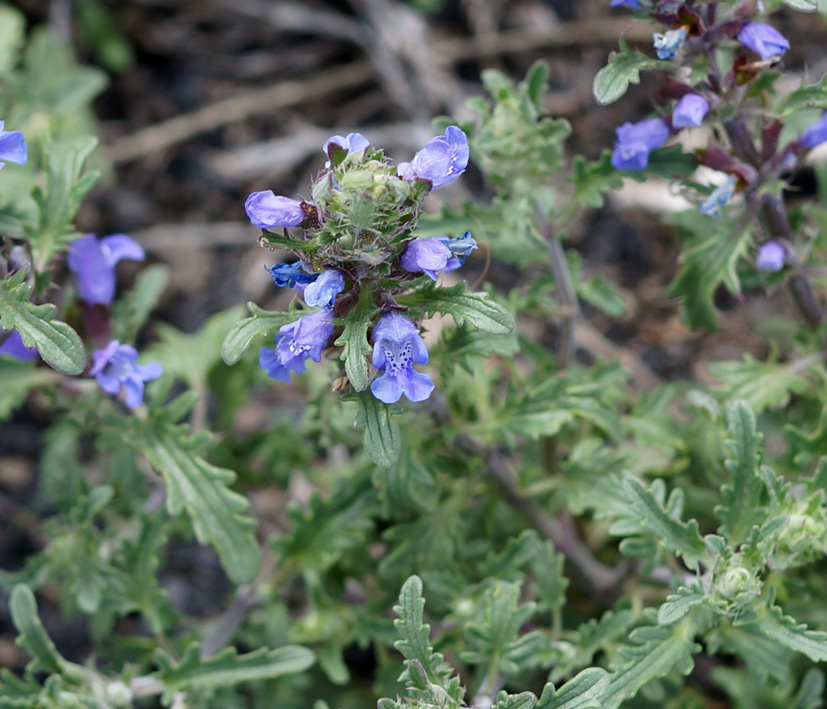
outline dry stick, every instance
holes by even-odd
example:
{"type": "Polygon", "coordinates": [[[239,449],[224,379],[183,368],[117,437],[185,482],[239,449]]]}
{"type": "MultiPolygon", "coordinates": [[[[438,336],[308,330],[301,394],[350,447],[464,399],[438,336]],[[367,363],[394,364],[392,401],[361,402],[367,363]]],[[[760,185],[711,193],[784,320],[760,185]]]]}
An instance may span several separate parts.
{"type": "MultiPolygon", "coordinates": [[[[794,301],[810,327],[817,330],[825,321],[825,313],[813,290],[809,279],[799,271],[788,282],[794,301]]],[[[766,194],[761,198],[758,215],[760,221],[771,237],[781,239],[789,243],[793,242],[785,205],[780,195],[766,194]]],[[[742,117],[738,116],[723,123],[737,156],[754,167],[760,172],[763,160],[757,150],[742,117]]]]}
{"type": "MultiPolygon", "coordinates": [[[[363,61],[328,70],[320,76],[304,80],[288,81],[268,87],[251,89],[196,110],[153,125],[113,141],[107,148],[107,158],[115,164],[128,162],[188,140],[193,137],[254,116],[271,114],[276,111],[334,91],[351,89],[374,80],[375,72],[370,63],[363,61]]],[[[432,48],[434,58],[444,64],[498,54],[517,53],[541,49],[559,49],[575,46],[598,45],[615,42],[621,32],[629,40],[651,39],[651,30],[646,23],[627,20],[569,22],[557,32],[515,31],[500,33],[495,43],[481,47],[472,39],[435,41],[432,48]]]]}

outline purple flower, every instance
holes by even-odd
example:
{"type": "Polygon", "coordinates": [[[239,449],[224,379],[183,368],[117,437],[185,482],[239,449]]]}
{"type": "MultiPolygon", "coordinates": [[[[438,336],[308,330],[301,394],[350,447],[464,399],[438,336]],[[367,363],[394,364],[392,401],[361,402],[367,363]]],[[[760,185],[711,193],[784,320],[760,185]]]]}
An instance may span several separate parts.
{"type": "Polygon", "coordinates": [[[304,270],[302,262],[298,261],[292,264],[277,263],[272,267],[267,269],[273,280],[275,285],[279,287],[287,287],[294,288],[298,285],[306,285],[312,283],[318,278],[318,274],[308,272],[304,270]]]}
{"type": "Polygon", "coordinates": [[[404,269],[410,272],[425,272],[432,280],[437,281],[437,272],[444,269],[452,257],[452,253],[448,246],[439,238],[430,238],[426,239],[415,239],[408,244],[401,257],[401,264],[404,269]]]}
{"type": "Polygon", "coordinates": [[[115,288],[115,266],[121,259],[144,260],[145,256],[143,248],[131,238],[123,234],[113,234],[99,240],[93,235],[88,235],[75,240],[70,244],[67,261],[69,269],[78,275],[80,298],[91,304],[110,304],[114,298],[115,288]]]}
{"type": "Polygon", "coordinates": [[[335,298],[345,287],[345,279],[341,272],[334,270],[325,270],[320,274],[316,280],[308,285],[304,291],[304,299],[308,306],[321,307],[331,310],[334,304],[335,298]]]}
{"type": "Polygon", "coordinates": [[[301,374],[305,369],[307,357],[318,363],[321,359],[321,355],[334,329],[333,321],[334,317],[330,311],[320,310],[309,314],[292,323],[281,327],[275,339],[276,349],[260,347],[259,364],[271,377],[288,383],[291,371],[301,374]]]}
{"type": "Polygon", "coordinates": [[[759,249],[756,265],[759,270],[769,272],[778,272],[783,268],[786,254],[784,246],[777,241],[773,240],[762,245],[759,249]]]}
{"type": "Polygon", "coordinates": [[[271,189],[250,194],[245,202],[245,210],[251,222],[256,226],[262,229],[297,226],[306,218],[301,202],[282,196],[276,196],[271,189]]]}
{"type": "Polygon", "coordinates": [[[773,57],[782,55],[791,48],[788,40],[772,26],[764,23],[750,22],[743,27],[737,36],[738,41],[744,46],[760,55],[762,59],[766,61],[773,57]]]}
{"type": "Polygon", "coordinates": [[[802,134],[798,141],[799,145],[805,148],[814,148],[827,140],[827,112],[822,117],[822,118],[810,125],[802,134]]]}
{"type": "Polygon", "coordinates": [[[22,337],[17,330],[12,330],[0,346],[0,355],[4,355],[22,361],[31,361],[37,359],[39,355],[38,351],[36,347],[28,348],[23,342],[22,337]]]}
{"type": "Polygon", "coordinates": [[[400,163],[397,168],[398,175],[410,181],[414,177],[431,183],[431,190],[435,190],[453,181],[465,171],[469,157],[469,148],[467,138],[462,130],[454,126],[449,126],[445,131],[443,136],[438,136],[429,141],[414,157],[411,163],[400,163]]]}
{"type": "Polygon", "coordinates": [[[337,146],[349,154],[355,152],[363,150],[369,146],[369,141],[365,136],[359,133],[350,133],[345,137],[338,135],[334,135],[326,141],[323,147],[323,152],[329,155],[329,150],[331,145],[337,146]]]}
{"type": "Polygon", "coordinates": [[[682,27],[675,30],[670,30],[663,34],[657,33],[653,33],[653,43],[656,50],[658,58],[664,60],[674,58],[683,45],[688,33],[686,29],[682,27]]]}
{"type": "Polygon", "coordinates": [[[144,365],[137,364],[138,354],[134,347],[120,344],[118,340],[112,340],[104,349],[93,351],[93,365],[90,371],[90,375],[95,377],[101,388],[108,393],[114,395],[120,392],[122,388],[126,391],[125,402],[128,407],[135,408],[143,403],[144,382],[155,379],[161,376],[163,372],[161,365],[154,361],[144,365]]]}
{"type": "Polygon", "coordinates": [[[616,129],[617,140],[615,142],[611,163],[617,170],[644,170],[648,164],[650,151],[663,145],[669,137],[669,128],[664,121],[658,118],[653,118],[634,124],[628,122],[616,129]]]}
{"type": "Polygon", "coordinates": [[[405,317],[393,311],[382,316],[373,329],[374,348],[372,358],[372,365],[382,374],[371,383],[371,391],[376,398],[387,404],[395,403],[404,395],[412,402],[423,401],[429,397],[435,386],[428,375],[414,371],[412,363],[425,364],[428,360],[428,352],[416,326],[405,317]]]}
{"type": "Polygon", "coordinates": [[[709,104],[704,98],[696,94],[689,93],[682,97],[675,106],[672,116],[672,124],[674,128],[687,128],[700,126],[705,116],[709,110],[709,104]]]}
{"type": "Polygon", "coordinates": [[[736,178],[732,176],[728,176],[726,181],[714,189],[712,193],[700,204],[699,210],[703,215],[712,217],[720,214],[721,207],[729,201],[733,195],[736,182],[736,178]]]}
{"type": "Polygon", "coordinates": [[[644,9],[641,4],[639,0],[611,0],[610,6],[623,6],[628,7],[632,9],[644,9]]]}
{"type": "MultiPolygon", "coordinates": [[[[19,131],[4,131],[4,121],[0,121],[0,160],[6,160],[20,164],[25,164],[27,160],[27,148],[23,133],[19,131]]],[[[0,161],[0,170],[6,164],[0,161]]]]}

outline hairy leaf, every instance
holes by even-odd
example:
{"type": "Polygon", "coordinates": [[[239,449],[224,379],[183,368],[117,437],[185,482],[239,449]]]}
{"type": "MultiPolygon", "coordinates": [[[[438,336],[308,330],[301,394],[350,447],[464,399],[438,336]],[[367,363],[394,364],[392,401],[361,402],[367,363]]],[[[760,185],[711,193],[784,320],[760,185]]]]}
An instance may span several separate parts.
{"type": "Polygon", "coordinates": [[[559,689],[555,690],[554,685],[550,683],[546,685],[535,709],[603,709],[602,697],[609,685],[610,676],[605,670],[598,668],[589,668],[584,670],[567,682],[559,689]]]}
{"type": "Polygon", "coordinates": [[[506,335],[514,329],[514,320],[505,308],[490,299],[486,293],[465,293],[465,283],[448,288],[427,287],[415,292],[398,298],[399,303],[415,309],[423,316],[438,312],[444,314],[450,314],[458,325],[462,325],[466,321],[476,329],[493,334],[506,335]]]}
{"type": "Polygon", "coordinates": [[[392,419],[391,406],[375,398],[371,391],[367,390],[359,393],[357,400],[359,405],[359,409],[355,423],[358,428],[364,429],[364,437],[363,441],[366,453],[378,465],[386,467],[394,465],[398,460],[401,449],[401,436],[399,427],[392,419]]]}
{"type": "Polygon", "coordinates": [[[240,321],[231,329],[224,340],[221,350],[221,356],[229,366],[238,362],[255,339],[266,336],[271,335],[282,326],[289,324],[310,311],[301,313],[291,312],[270,312],[262,309],[251,301],[247,304],[252,316],[240,321]]]}
{"type": "Polygon", "coordinates": [[[640,74],[642,70],[658,66],[660,62],[645,55],[637,52],[622,51],[612,53],[609,58],[609,63],[598,72],[594,79],[593,86],[593,95],[599,104],[604,105],[612,103],[624,95],[630,84],[638,84],[640,80],[640,74]]]}

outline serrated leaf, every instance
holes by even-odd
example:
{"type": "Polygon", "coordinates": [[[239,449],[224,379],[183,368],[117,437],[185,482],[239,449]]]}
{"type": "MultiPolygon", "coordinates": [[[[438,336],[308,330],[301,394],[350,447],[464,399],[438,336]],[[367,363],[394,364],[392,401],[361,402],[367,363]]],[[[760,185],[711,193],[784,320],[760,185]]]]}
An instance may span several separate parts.
{"type": "Polygon", "coordinates": [[[510,333],[514,327],[514,320],[505,308],[490,299],[486,293],[465,293],[465,284],[459,284],[453,287],[445,288],[427,287],[398,299],[398,303],[415,308],[423,317],[437,312],[451,315],[457,324],[461,326],[466,321],[475,328],[491,334],[502,335],[510,333]]]}
{"type": "Polygon", "coordinates": [[[345,321],[344,331],[334,344],[343,347],[341,358],[345,363],[345,369],[349,382],[358,393],[364,391],[368,385],[368,368],[366,356],[372,351],[367,339],[367,331],[371,323],[372,308],[369,299],[363,299],[356,311],[350,314],[345,321]]]}
{"type": "Polygon", "coordinates": [[[532,709],[535,707],[537,700],[536,696],[530,692],[523,692],[517,695],[509,695],[505,692],[501,692],[500,696],[498,696],[497,702],[493,705],[491,709],[532,709]]]}
{"type": "Polygon", "coordinates": [[[810,86],[802,86],[801,88],[791,91],[781,102],[778,108],[778,112],[783,116],[788,116],[808,108],[827,108],[827,74],[817,83],[810,86]]]}
{"type": "Polygon", "coordinates": [[[668,595],[666,601],[662,604],[658,610],[658,623],[661,625],[668,625],[678,621],[694,606],[706,601],[706,595],[700,587],[694,584],[689,588],[685,587],[681,587],[673,594],[668,595]]]}
{"type": "Polygon", "coordinates": [[[660,62],[640,53],[634,52],[623,51],[612,53],[609,58],[609,63],[598,72],[594,79],[593,86],[593,95],[599,104],[604,105],[612,103],[624,95],[630,84],[637,84],[641,81],[639,75],[642,70],[658,66],[660,62]]]}
{"type": "Polygon", "coordinates": [[[262,309],[251,301],[247,304],[252,316],[244,319],[237,323],[230,331],[224,340],[221,350],[221,355],[227,365],[232,365],[239,361],[255,339],[272,334],[282,326],[295,321],[303,314],[309,314],[310,310],[301,313],[289,312],[270,312],[262,309]]]}
{"type": "Polygon", "coordinates": [[[608,685],[602,698],[602,709],[616,709],[624,700],[635,696],[641,687],[653,679],[660,677],[675,669],[684,674],[688,674],[694,666],[692,654],[700,651],[701,647],[692,640],[695,632],[694,626],[688,618],[678,623],[667,627],[644,626],[633,631],[629,637],[630,644],[621,649],[619,661],[613,663],[608,685]]]}
{"type": "Polygon", "coordinates": [[[705,551],[705,545],[698,531],[698,525],[695,520],[685,523],[678,519],[662,506],[656,498],[644,485],[641,481],[629,474],[623,476],[623,487],[630,504],[638,514],[640,522],[654,534],[660,544],[682,556],[687,566],[694,569],[698,569],[698,564],[705,551]]]}
{"type": "Polygon", "coordinates": [[[598,668],[588,668],[581,672],[562,686],[559,690],[555,690],[554,685],[550,683],[546,685],[535,709],[603,709],[602,697],[609,685],[609,675],[605,670],[598,668]]]}
{"type": "Polygon", "coordinates": [[[237,476],[230,470],[214,466],[195,453],[193,440],[186,437],[183,426],[174,427],[158,413],[154,418],[134,423],[133,442],[144,452],[153,468],[162,475],[167,489],[166,505],[170,514],[177,515],[185,511],[191,520],[195,534],[200,542],[212,545],[216,550],[228,575],[237,583],[249,583],[256,575],[260,559],[260,551],[254,535],[255,521],[244,515],[249,506],[246,498],[228,488],[237,476]]]}
{"type": "Polygon", "coordinates": [[[81,339],[73,329],[65,323],[54,320],[57,310],[55,306],[50,304],[34,305],[28,300],[33,288],[23,281],[24,272],[20,271],[13,276],[0,279],[0,328],[7,330],[17,329],[27,347],[37,347],[42,358],[55,369],[69,375],[79,375],[86,367],[86,353],[81,339]]]}
{"type": "Polygon", "coordinates": [[[811,389],[812,383],[803,375],[806,370],[797,369],[778,362],[762,362],[747,353],[741,361],[717,361],[709,364],[709,374],[721,381],[720,394],[724,399],[743,399],[757,414],[768,408],[776,409],[786,406],[792,395],[805,393],[811,389]]]}
{"type": "Polygon", "coordinates": [[[765,608],[757,611],[757,630],[774,641],[795,651],[802,653],[815,662],[821,662],[827,660],[827,632],[809,630],[805,624],[800,624],[793,618],[785,615],[779,607],[765,608]]]}
{"type": "Polygon", "coordinates": [[[355,426],[364,430],[363,442],[366,453],[377,465],[388,467],[394,465],[398,460],[401,450],[401,435],[398,425],[392,420],[391,407],[378,399],[368,390],[359,393],[357,399],[359,406],[355,426]]]}
{"type": "Polygon", "coordinates": [[[745,540],[753,526],[762,522],[768,514],[759,502],[764,486],[759,467],[761,435],[757,432],[755,417],[749,406],[744,401],[734,401],[725,405],[725,418],[730,437],[726,442],[730,455],[725,463],[731,477],[731,481],[720,489],[724,503],[713,510],[722,521],[719,531],[733,548],[745,540]]]}
{"type": "Polygon", "coordinates": [[[45,672],[55,675],[60,675],[77,680],[83,676],[83,670],[62,657],[47,634],[39,618],[36,600],[30,588],[23,584],[18,584],[12,590],[9,602],[9,608],[12,620],[19,633],[16,644],[31,654],[33,658],[27,669],[31,672],[45,672]]]}
{"type": "Polygon", "coordinates": [[[273,650],[262,648],[250,653],[239,655],[234,647],[226,648],[213,657],[206,659],[200,658],[200,647],[198,643],[191,643],[179,663],[174,663],[161,651],[156,656],[160,669],[152,675],[164,683],[167,692],[173,692],[229,686],[242,682],[257,681],[302,672],[314,664],[315,656],[311,650],[302,646],[289,645],[273,650]]]}

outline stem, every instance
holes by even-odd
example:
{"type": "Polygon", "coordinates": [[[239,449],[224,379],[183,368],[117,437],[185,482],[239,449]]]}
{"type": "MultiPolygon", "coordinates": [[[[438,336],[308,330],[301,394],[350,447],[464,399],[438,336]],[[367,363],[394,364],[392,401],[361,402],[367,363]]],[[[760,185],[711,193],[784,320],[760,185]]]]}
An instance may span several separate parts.
{"type": "Polygon", "coordinates": [[[563,247],[559,237],[554,233],[550,233],[547,237],[550,270],[555,283],[556,295],[561,311],[557,369],[566,370],[574,359],[575,345],[575,329],[576,319],[579,313],[576,294],[563,247]]]}

